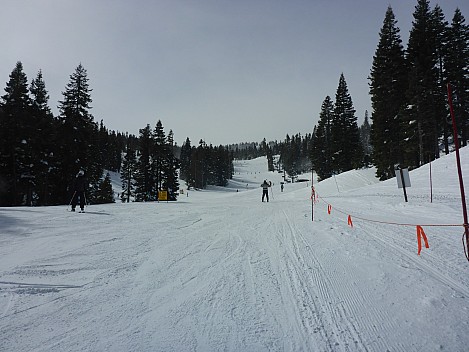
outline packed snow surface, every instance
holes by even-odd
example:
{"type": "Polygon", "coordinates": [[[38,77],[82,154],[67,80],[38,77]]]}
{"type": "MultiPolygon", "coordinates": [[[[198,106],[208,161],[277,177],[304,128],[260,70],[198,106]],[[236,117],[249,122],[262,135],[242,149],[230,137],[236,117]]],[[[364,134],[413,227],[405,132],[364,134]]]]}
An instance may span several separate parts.
{"type": "MultiPolygon", "coordinates": [[[[461,201],[454,153],[432,163],[432,196],[430,188],[430,164],[410,172],[412,186],[407,191],[409,200],[406,204],[395,179],[378,183],[372,169],[351,171],[314,184],[320,199],[314,206],[314,222],[312,217],[311,182],[288,184],[280,191],[281,173],[268,171],[266,158],[235,162],[235,175],[228,187],[186,192],[175,202],[89,205],[85,214],[67,212],[67,207],[0,208],[0,351],[351,351],[467,351],[469,344],[469,263],[465,257],[462,242],[463,222],[461,201]],[[421,225],[430,245],[418,255],[416,225],[421,225]],[[261,203],[263,179],[271,180],[270,201],[261,203]],[[347,224],[349,214],[353,226],[347,224]]],[[[461,151],[464,180],[469,184],[469,150],[461,151]]]]}

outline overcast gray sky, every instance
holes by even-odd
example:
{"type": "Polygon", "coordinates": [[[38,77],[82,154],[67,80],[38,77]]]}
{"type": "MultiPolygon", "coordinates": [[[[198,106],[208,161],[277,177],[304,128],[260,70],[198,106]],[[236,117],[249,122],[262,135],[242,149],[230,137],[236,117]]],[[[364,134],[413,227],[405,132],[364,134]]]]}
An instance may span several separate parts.
{"type": "MultiPolygon", "coordinates": [[[[87,69],[93,103],[91,112],[97,121],[103,120],[107,128],[138,135],[138,130],[161,119],[166,132],[172,129],[179,146],[188,136],[195,145],[201,138],[213,145],[266,140],[283,140],[286,134],[309,133],[317,121],[322,101],[329,94],[334,100],[340,74],[344,73],[359,122],[363,121],[365,110],[372,111],[368,91],[368,77],[387,6],[392,5],[405,46],[417,0],[154,0],[2,0],[0,15],[1,50],[0,59],[1,96],[17,60],[22,62],[30,82],[41,68],[50,98],[49,104],[55,115],[62,93],[79,63],[87,69]]],[[[449,23],[458,6],[469,24],[469,0],[443,0],[440,4],[449,23]]],[[[438,2],[431,1],[432,7],[438,2]]]]}

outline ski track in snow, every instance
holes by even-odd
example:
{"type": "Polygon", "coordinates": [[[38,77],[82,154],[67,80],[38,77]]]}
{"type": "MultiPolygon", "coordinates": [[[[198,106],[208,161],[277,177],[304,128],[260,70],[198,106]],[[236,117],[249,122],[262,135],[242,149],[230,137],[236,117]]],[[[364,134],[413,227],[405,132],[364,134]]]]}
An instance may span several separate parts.
{"type": "Polygon", "coordinates": [[[284,243],[287,247],[290,242],[290,258],[295,258],[292,262],[296,268],[290,271],[297,277],[296,284],[297,291],[294,295],[302,298],[295,306],[302,307],[300,314],[307,329],[305,337],[309,336],[311,332],[319,334],[323,340],[323,344],[316,346],[304,346],[303,350],[355,351],[380,350],[390,349],[395,351],[400,347],[374,343],[365,339],[377,335],[378,331],[373,324],[380,321],[380,328],[393,330],[392,321],[385,313],[370,308],[367,304],[367,299],[370,293],[359,289],[354,281],[350,282],[346,281],[343,276],[349,269],[334,262],[333,257],[317,252],[318,248],[313,241],[308,241],[307,237],[313,238],[314,234],[310,236],[305,235],[290,219],[286,212],[284,212],[288,229],[283,228],[277,233],[282,234],[288,233],[292,235],[284,243]],[[361,316],[361,321],[356,320],[356,316],[361,316]]]}
{"type": "MultiPolygon", "coordinates": [[[[189,196],[181,196],[177,203],[139,203],[90,206],[85,214],[66,213],[65,207],[0,209],[0,272],[0,351],[335,351],[464,351],[469,343],[468,330],[469,266],[465,260],[460,243],[461,228],[425,228],[431,246],[418,257],[415,228],[386,226],[356,220],[353,228],[348,227],[343,214],[328,214],[323,200],[315,206],[315,222],[310,219],[309,187],[303,184],[287,184],[282,194],[279,189],[280,174],[265,172],[267,161],[263,158],[235,163],[237,174],[228,191],[190,191],[189,196]],[[272,179],[271,202],[262,204],[260,184],[264,178],[272,179]],[[241,186],[241,193],[232,191],[241,186]]],[[[458,199],[454,181],[450,180],[431,206],[427,205],[426,191],[420,186],[426,175],[417,169],[412,175],[414,188],[409,191],[410,204],[402,204],[402,194],[389,181],[377,184],[368,170],[358,170],[316,185],[320,195],[339,209],[351,210],[358,215],[400,221],[412,214],[412,220],[428,224],[439,218],[449,223],[459,221],[458,199]]],[[[445,178],[450,161],[440,160],[445,178]]],[[[438,185],[438,162],[434,162],[434,174],[438,185]]]]}

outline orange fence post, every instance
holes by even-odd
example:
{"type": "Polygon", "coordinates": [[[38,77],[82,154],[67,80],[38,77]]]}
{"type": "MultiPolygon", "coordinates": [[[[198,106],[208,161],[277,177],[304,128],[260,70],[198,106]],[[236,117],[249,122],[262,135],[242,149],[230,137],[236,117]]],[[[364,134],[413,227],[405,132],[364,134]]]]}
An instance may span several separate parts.
{"type": "Polygon", "coordinates": [[[352,222],[351,215],[348,215],[348,225],[353,228],[353,223],[352,222]]]}
{"type": "Polygon", "coordinates": [[[422,244],[421,241],[422,237],[423,237],[426,249],[427,248],[429,248],[429,246],[427,238],[423,229],[421,226],[417,225],[416,229],[417,231],[418,252],[418,254],[419,256],[422,248],[422,244]]]}

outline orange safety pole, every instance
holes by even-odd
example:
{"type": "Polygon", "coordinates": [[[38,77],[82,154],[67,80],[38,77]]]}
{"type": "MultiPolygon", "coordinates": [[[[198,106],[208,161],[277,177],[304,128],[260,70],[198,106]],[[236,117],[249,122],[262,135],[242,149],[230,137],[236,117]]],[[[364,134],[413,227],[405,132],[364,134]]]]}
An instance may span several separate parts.
{"type": "Polygon", "coordinates": [[[459,151],[459,145],[457,128],[455,120],[452,98],[452,92],[450,83],[448,83],[447,86],[449,106],[450,106],[450,112],[452,120],[453,130],[453,136],[455,145],[456,153],[456,157],[459,180],[463,212],[465,233],[466,243],[467,248],[464,246],[466,257],[469,261],[469,237],[468,220],[466,204],[464,187],[462,175],[460,158],[459,151]]]}
{"type": "Polygon", "coordinates": [[[423,238],[424,242],[426,248],[429,248],[428,240],[422,227],[418,225],[416,228],[417,232],[418,251],[418,255],[420,255],[422,247],[421,239],[423,238]]]}
{"type": "Polygon", "coordinates": [[[348,215],[348,225],[353,228],[353,223],[351,217],[351,215],[348,215]]]}

